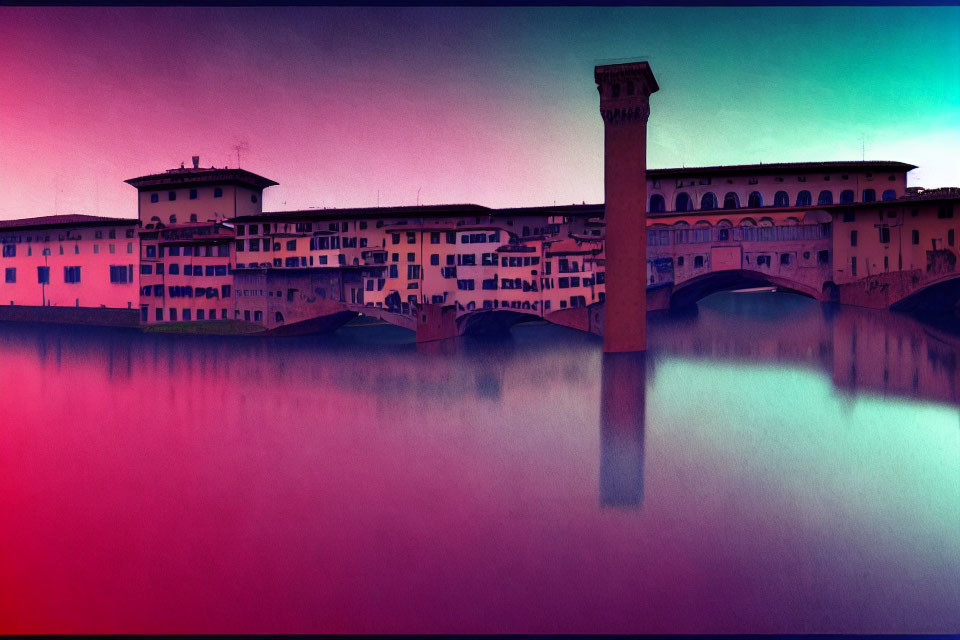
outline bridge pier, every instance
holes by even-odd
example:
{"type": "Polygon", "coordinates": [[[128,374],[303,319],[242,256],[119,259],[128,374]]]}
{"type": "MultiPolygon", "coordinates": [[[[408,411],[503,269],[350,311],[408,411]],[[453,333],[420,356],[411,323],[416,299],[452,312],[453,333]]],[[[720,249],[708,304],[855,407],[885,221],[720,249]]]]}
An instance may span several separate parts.
{"type": "Polygon", "coordinates": [[[458,337],[460,333],[455,306],[425,303],[418,309],[416,319],[416,342],[421,343],[458,337]]]}

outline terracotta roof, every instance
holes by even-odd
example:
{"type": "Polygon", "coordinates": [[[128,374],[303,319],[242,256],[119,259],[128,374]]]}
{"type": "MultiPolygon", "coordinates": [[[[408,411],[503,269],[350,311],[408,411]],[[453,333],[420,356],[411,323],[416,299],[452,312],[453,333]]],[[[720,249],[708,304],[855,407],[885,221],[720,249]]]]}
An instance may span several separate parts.
{"type": "Polygon", "coordinates": [[[236,168],[198,168],[172,169],[162,173],[147,175],[129,179],[124,181],[141,190],[162,190],[180,186],[198,186],[220,184],[237,184],[255,187],[260,189],[279,184],[272,180],[245,170],[236,168]]]}
{"type": "Polygon", "coordinates": [[[140,223],[137,219],[125,218],[117,218],[79,214],[66,214],[62,215],[42,216],[11,220],[0,220],[0,230],[38,228],[47,228],[73,226],[96,226],[119,225],[136,225],[140,223]]]}
{"type": "Polygon", "coordinates": [[[315,219],[338,220],[349,218],[429,217],[470,214],[477,215],[488,215],[494,211],[484,206],[473,204],[450,204],[448,205],[435,205],[357,208],[332,208],[279,211],[240,216],[231,220],[235,222],[255,222],[282,219],[297,220],[315,219]]]}

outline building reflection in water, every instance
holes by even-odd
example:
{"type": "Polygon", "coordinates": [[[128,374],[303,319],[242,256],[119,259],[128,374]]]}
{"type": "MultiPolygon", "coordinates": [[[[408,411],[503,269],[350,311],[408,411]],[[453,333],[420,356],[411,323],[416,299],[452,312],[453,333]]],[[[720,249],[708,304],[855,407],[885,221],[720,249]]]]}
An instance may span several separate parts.
{"type": "Polygon", "coordinates": [[[600,474],[600,504],[605,507],[638,508],[642,506],[644,494],[644,449],[646,378],[647,356],[643,353],[606,353],[602,358],[600,425],[601,451],[600,474]]]}

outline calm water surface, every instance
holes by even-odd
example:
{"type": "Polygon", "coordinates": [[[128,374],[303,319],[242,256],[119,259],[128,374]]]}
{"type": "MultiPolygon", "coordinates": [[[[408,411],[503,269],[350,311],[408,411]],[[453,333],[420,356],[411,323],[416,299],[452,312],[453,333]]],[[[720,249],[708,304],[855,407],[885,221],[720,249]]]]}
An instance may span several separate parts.
{"type": "Polygon", "coordinates": [[[517,326],[509,338],[416,346],[405,331],[389,327],[343,329],[333,336],[275,340],[177,337],[58,327],[0,325],[0,633],[187,632],[949,632],[960,629],[960,340],[899,315],[830,307],[780,294],[725,294],[703,301],[696,315],[652,318],[648,356],[603,357],[600,339],[553,326],[517,326]]]}

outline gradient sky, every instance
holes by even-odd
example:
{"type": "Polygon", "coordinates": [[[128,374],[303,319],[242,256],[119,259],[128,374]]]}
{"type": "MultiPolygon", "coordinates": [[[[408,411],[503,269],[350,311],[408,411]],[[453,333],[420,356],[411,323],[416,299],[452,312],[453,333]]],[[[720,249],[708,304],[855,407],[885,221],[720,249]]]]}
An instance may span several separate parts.
{"type": "Polygon", "coordinates": [[[237,166],[234,144],[247,142],[240,166],[280,182],[263,196],[266,210],[377,205],[397,205],[426,204],[468,202],[498,207],[602,201],[602,126],[591,68],[612,58],[646,57],[662,88],[652,99],[648,135],[648,167],[861,158],[861,137],[867,159],[899,160],[920,165],[910,176],[910,185],[960,187],[960,7],[628,8],[56,8],[0,7],[0,219],[73,212],[136,217],[135,191],[122,180],[172,168],[198,154],[203,166],[237,166]]]}

